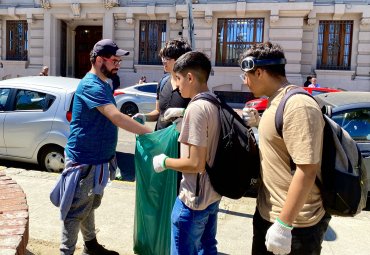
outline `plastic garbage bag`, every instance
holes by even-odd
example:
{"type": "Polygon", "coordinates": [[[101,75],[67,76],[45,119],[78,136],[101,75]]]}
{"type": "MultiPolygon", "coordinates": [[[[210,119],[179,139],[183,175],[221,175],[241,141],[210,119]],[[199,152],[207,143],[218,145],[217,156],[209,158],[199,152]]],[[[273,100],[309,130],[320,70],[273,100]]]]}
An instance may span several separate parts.
{"type": "Polygon", "coordinates": [[[136,140],[135,163],[136,185],[135,220],[134,221],[134,253],[142,255],[165,255],[170,254],[171,220],[171,214],[173,205],[177,195],[177,172],[173,170],[167,170],[160,173],[155,172],[152,165],[153,156],[164,153],[170,157],[178,158],[178,143],[177,141],[179,134],[176,128],[176,123],[164,129],[151,133],[137,136],[136,140]]]}

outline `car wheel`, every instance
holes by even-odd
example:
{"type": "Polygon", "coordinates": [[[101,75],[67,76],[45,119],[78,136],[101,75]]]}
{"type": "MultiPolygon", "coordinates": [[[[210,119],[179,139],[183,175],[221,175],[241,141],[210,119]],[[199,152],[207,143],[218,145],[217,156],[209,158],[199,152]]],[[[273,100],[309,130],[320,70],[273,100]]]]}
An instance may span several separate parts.
{"type": "Polygon", "coordinates": [[[55,172],[59,173],[63,171],[64,167],[65,160],[64,155],[64,148],[55,145],[51,145],[51,146],[44,147],[39,154],[39,163],[41,167],[45,170],[49,172],[55,172]]]}
{"type": "Polygon", "coordinates": [[[123,104],[120,110],[121,112],[130,116],[132,116],[139,112],[137,105],[131,102],[128,102],[123,104]]]}

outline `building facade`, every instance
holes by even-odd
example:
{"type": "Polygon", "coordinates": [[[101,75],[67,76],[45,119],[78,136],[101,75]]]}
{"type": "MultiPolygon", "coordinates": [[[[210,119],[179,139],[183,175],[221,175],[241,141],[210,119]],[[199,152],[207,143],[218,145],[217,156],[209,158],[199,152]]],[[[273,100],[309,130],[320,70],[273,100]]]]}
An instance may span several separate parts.
{"type": "Polygon", "coordinates": [[[0,7],[0,79],[38,74],[44,65],[49,66],[49,74],[54,75],[81,78],[90,68],[89,53],[95,42],[102,38],[112,38],[121,48],[131,51],[130,55],[124,58],[119,71],[123,87],[137,83],[144,74],[148,81],[157,81],[164,75],[158,52],[167,40],[183,37],[189,40],[189,24],[193,23],[195,49],[204,52],[210,57],[213,67],[209,83],[212,91],[247,92],[239,77],[241,71],[238,65],[238,55],[253,43],[267,41],[279,43],[285,50],[287,61],[286,70],[290,82],[302,85],[308,75],[317,75],[318,83],[323,87],[342,88],[348,90],[370,91],[370,0],[318,0],[314,1],[292,0],[271,1],[244,0],[206,0],[192,1],[192,22],[189,22],[188,5],[186,0],[161,0],[155,1],[133,0],[0,0],[0,7]]]}

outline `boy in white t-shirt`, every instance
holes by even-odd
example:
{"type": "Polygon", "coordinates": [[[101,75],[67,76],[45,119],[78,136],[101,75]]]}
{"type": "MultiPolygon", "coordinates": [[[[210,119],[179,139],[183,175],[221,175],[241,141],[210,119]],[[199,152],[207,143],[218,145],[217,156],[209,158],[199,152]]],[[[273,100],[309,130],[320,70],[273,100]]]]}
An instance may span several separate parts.
{"type": "MultiPolygon", "coordinates": [[[[156,172],[161,172],[167,169],[171,169],[184,173],[181,181],[179,195],[174,204],[171,219],[172,224],[171,231],[171,254],[217,254],[217,243],[216,238],[218,208],[221,197],[213,188],[205,169],[206,163],[211,167],[214,160],[220,130],[218,108],[209,101],[200,99],[195,101],[190,101],[183,118],[179,140],[180,144],[180,158],[170,158],[163,154],[158,155],[153,158],[153,166],[156,172]]],[[[192,99],[200,93],[209,93],[214,96],[208,89],[207,83],[211,69],[210,59],[202,52],[188,52],[180,57],[176,62],[174,68],[176,75],[176,82],[183,97],[192,99]]],[[[166,118],[178,117],[178,113],[184,109],[170,108],[165,114],[166,118]]]]}

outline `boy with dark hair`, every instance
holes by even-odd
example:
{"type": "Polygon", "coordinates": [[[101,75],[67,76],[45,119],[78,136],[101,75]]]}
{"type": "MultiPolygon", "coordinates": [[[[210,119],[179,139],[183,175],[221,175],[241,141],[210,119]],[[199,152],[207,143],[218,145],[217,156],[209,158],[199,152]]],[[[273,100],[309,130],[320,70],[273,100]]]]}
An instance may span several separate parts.
{"type": "MultiPolygon", "coordinates": [[[[275,116],[277,108],[282,98],[288,91],[296,86],[289,83],[285,75],[285,66],[286,62],[283,50],[279,45],[267,42],[254,45],[243,53],[241,57],[241,67],[244,72],[244,81],[256,98],[265,95],[269,97],[269,105],[260,119],[254,122],[259,124],[259,146],[260,150],[262,183],[260,187],[257,199],[257,207],[253,219],[253,235],[252,254],[294,254],[305,255],[320,254],[322,241],[330,220],[330,215],[325,212],[319,188],[315,184],[316,176],[321,176],[321,160],[323,141],[323,132],[324,122],[321,111],[316,101],[305,95],[295,95],[287,101],[283,115],[284,119],[283,137],[279,136],[275,128],[275,116]],[[292,160],[295,166],[290,165],[292,160]]],[[[259,118],[258,114],[253,117],[259,118]]]]}
{"type": "Polygon", "coordinates": [[[176,86],[176,82],[173,69],[175,63],[178,58],[182,55],[192,50],[189,44],[185,40],[181,39],[175,39],[167,42],[164,47],[160,51],[159,55],[162,61],[164,70],[167,74],[162,78],[158,85],[157,89],[157,93],[156,108],[152,112],[145,114],[139,113],[133,116],[134,119],[140,119],[141,124],[146,122],[144,121],[157,121],[156,125],[155,130],[160,130],[169,126],[173,123],[171,120],[163,118],[163,114],[167,109],[171,108],[176,111],[177,115],[176,117],[181,117],[184,109],[189,104],[189,99],[183,97],[176,86]]]}
{"type": "MultiPolygon", "coordinates": [[[[174,70],[176,77],[176,83],[183,97],[192,99],[189,104],[184,115],[179,139],[180,145],[180,158],[170,158],[163,154],[158,155],[153,158],[153,166],[156,172],[162,172],[168,168],[184,173],[181,181],[179,195],[174,204],[171,219],[172,224],[171,237],[171,254],[217,254],[216,240],[217,218],[218,209],[221,196],[214,191],[205,168],[206,164],[212,166],[216,152],[220,128],[217,106],[206,100],[194,100],[200,93],[207,93],[216,96],[208,90],[207,83],[211,69],[211,62],[203,52],[188,52],[179,58],[175,63],[174,70]],[[199,191],[195,190],[198,182],[199,191]]],[[[166,113],[168,118],[171,118],[174,112],[166,113]]]]}

